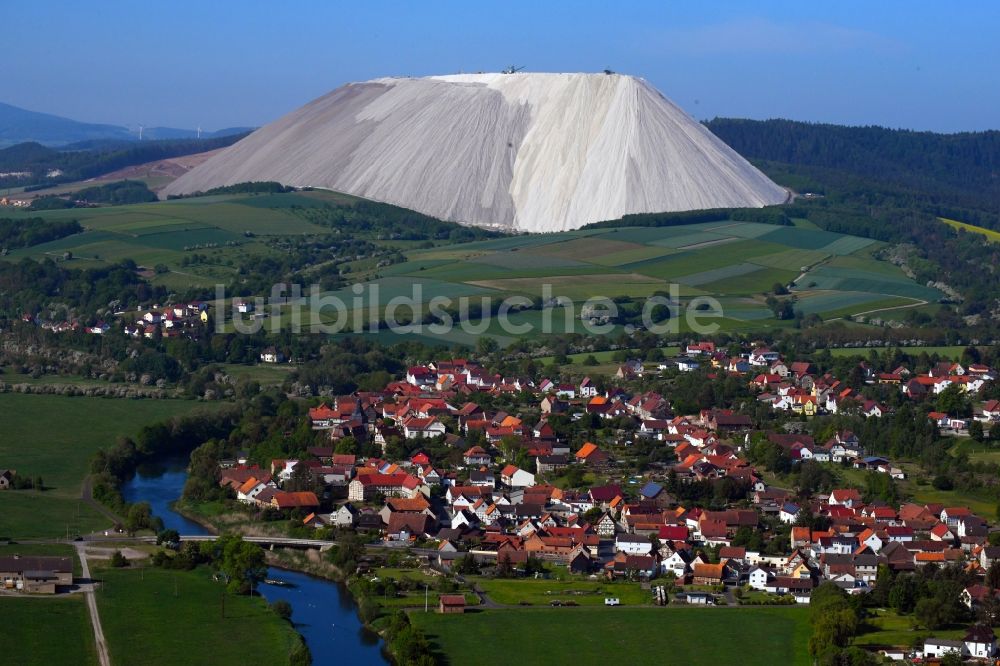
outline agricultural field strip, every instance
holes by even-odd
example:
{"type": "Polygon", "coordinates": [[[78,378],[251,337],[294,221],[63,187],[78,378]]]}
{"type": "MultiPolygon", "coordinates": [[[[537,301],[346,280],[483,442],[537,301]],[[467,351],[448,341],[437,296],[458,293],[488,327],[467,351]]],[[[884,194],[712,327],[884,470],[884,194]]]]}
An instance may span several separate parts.
{"type": "Polygon", "coordinates": [[[962,222],[957,220],[939,217],[939,220],[957,230],[962,230],[971,233],[979,234],[985,236],[991,242],[1000,243],[1000,231],[995,230],[962,222]]]}
{"type": "Polygon", "coordinates": [[[729,295],[737,295],[764,294],[771,291],[775,284],[787,284],[794,280],[797,274],[795,271],[772,268],[764,268],[757,266],[756,270],[740,275],[721,279],[713,282],[700,285],[700,288],[707,292],[722,296],[729,295]]]}
{"type": "Polygon", "coordinates": [[[737,277],[749,274],[760,270],[760,266],[752,263],[740,263],[683,276],[677,279],[689,285],[696,286],[701,286],[724,279],[737,277]]]}
{"type": "MultiPolygon", "coordinates": [[[[817,314],[848,309],[862,310],[856,306],[878,303],[887,300],[884,295],[871,292],[856,292],[847,291],[843,292],[818,292],[800,296],[795,308],[806,314],[817,314]]],[[[907,300],[903,303],[913,301],[907,300]]]]}

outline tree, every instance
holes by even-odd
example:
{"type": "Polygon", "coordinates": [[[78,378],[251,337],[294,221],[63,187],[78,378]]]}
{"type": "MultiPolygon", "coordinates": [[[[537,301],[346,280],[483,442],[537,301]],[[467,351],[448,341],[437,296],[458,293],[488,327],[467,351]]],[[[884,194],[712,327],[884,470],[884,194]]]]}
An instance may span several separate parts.
{"type": "Polygon", "coordinates": [[[254,583],[258,583],[265,578],[267,568],[263,551],[258,545],[244,541],[239,535],[224,535],[217,540],[217,546],[221,546],[222,562],[222,569],[229,577],[228,589],[232,592],[243,594],[251,590],[254,583]]]}
{"type": "Polygon", "coordinates": [[[128,559],[124,556],[120,550],[115,550],[110,559],[110,565],[115,568],[120,568],[127,567],[129,563],[128,559]]]}
{"type": "Polygon", "coordinates": [[[1000,589],[1000,563],[995,562],[988,568],[985,579],[985,584],[992,590],[996,590],[1000,589]]]}
{"type": "Polygon", "coordinates": [[[358,614],[361,620],[366,624],[370,624],[379,617],[381,609],[378,603],[371,599],[366,597],[361,600],[358,605],[358,614]]]}
{"type": "Polygon", "coordinates": [[[134,535],[138,531],[151,528],[153,523],[151,508],[149,502],[140,502],[131,505],[128,510],[126,518],[125,528],[130,535],[134,535]]]}
{"type": "Polygon", "coordinates": [[[545,573],[547,570],[542,560],[533,556],[529,556],[526,561],[524,569],[527,575],[533,575],[537,573],[545,573]]]}
{"type": "Polygon", "coordinates": [[[964,660],[960,653],[954,650],[946,653],[940,660],[940,666],[962,666],[964,660]]]}
{"type": "Polygon", "coordinates": [[[356,454],[357,452],[358,444],[356,440],[353,436],[348,436],[340,439],[337,443],[335,452],[339,454],[356,454]]]}
{"type": "Polygon", "coordinates": [[[858,630],[858,615],[848,600],[847,594],[833,583],[827,582],[814,589],[810,599],[812,634],[809,641],[809,652],[816,657],[846,646],[858,630]]]}
{"type": "Polygon", "coordinates": [[[157,539],[156,541],[157,545],[167,545],[168,547],[175,548],[180,544],[180,536],[177,530],[171,529],[161,530],[157,535],[157,539]]]}
{"type": "Polygon", "coordinates": [[[937,410],[955,417],[963,417],[971,414],[971,406],[966,396],[958,384],[951,384],[938,394],[936,402],[937,410]]]}
{"type": "Polygon", "coordinates": [[[468,553],[467,553],[457,560],[453,567],[456,572],[462,574],[475,574],[479,573],[479,565],[474,556],[468,553]]]}
{"type": "Polygon", "coordinates": [[[984,442],[986,438],[983,425],[980,421],[973,419],[970,423],[968,429],[969,436],[976,442],[984,442]]]}
{"type": "Polygon", "coordinates": [[[272,611],[276,613],[282,620],[290,621],[292,616],[292,606],[287,600],[279,599],[270,605],[272,611]]]}
{"type": "Polygon", "coordinates": [[[921,626],[929,630],[936,630],[946,625],[951,620],[951,614],[947,602],[937,597],[926,597],[917,601],[914,611],[914,615],[921,626]]]}
{"type": "Polygon", "coordinates": [[[888,600],[889,605],[899,613],[905,614],[912,612],[917,601],[918,591],[918,584],[915,577],[909,574],[904,574],[896,577],[889,591],[888,600]]]}
{"type": "Polygon", "coordinates": [[[497,578],[509,578],[513,576],[514,571],[509,553],[505,551],[499,558],[496,573],[497,578]]]}
{"type": "Polygon", "coordinates": [[[976,609],[976,616],[978,621],[989,626],[996,626],[1000,621],[1000,599],[991,594],[985,596],[979,603],[976,609]]]}
{"type": "Polygon", "coordinates": [[[499,344],[496,339],[487,335],[482,335],[477,341],[477,353],[482,356],[488,355],[494,353],[499,350],[499,344]]]}
{"type": "Polygon", "coordinates": [[[953,490],[954,484],[950,477],[944,474],[940,474],[935,476],[932,482],[933,487],[939,490],[948,491],[953,490]]]}
{"type": "Polygon", "coordinates": [[[854,611],[845,605],[836,610],[828,611],[814,617],[812,634],[809,641],[810,654],[819,655],[827,651],[832,647],[842,648],[846,646],[850,640],[857,632],[858,620],[854,611]]]}

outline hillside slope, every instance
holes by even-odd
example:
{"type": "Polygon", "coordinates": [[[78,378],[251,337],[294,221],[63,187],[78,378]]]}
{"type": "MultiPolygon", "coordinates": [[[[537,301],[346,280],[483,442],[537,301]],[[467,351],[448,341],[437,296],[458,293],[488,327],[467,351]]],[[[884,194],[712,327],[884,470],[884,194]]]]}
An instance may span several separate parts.
{"type": "Polygon", "coordinates": [[[30,141],[48,145],[63,145],[79,141],[98,139],[130,139],[127,128],[112,125],[85,123],[50,114],[32,111],[0,102],[0,147],[30,141]]]}
{"type": "Polygon", "coordinates": [[[162,194],[183,194],[246,181],[279,181],[286,185],[322,187],[410,208],[445,220],[542,232],[563,230],[632,213],[761,206],[784,202],[787,193],[640,78],[622,75],[521,73],[461,75],[408,79],[382,79],[346,85],[264,127],[172,183],[162,194]]]}

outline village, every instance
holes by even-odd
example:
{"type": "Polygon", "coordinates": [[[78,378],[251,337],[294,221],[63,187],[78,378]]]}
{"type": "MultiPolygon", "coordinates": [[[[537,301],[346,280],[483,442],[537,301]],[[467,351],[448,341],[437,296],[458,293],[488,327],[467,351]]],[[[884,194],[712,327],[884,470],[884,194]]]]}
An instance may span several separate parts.
{"type": "MultiPolygon", "coordinates": [[[[627,389],[643,377],[702,369],[744,380],[759,404],[806,419],[823,414],[853,414],[864,419],[882,419],[891,408],[862,396],[864,386],[888,386],[914,401],[949,390],[974,399],[974,416],[964,419],[931,411],[926,417],[942,434],[966,432],[974,420],[990,432],[1000,421],[998,401],[975,401],[976,393],[997,375],[993,368],[979,364],[942,363],[919,375],[902,366],[891,373],[876,372],[862,361],[854,374],[864,382],[860,387],[816,370],[811,362],[788,362],[761,345],[732,357],[705,340],[684,346],[680,356],[652,367],[635,360],[622,363],[613,380],[564,381],[500,376],[469,360],[455,359],[408,367],[405,376],[377,391],[335,397],[308,409],[309,424],[323,443],[295,459],[254,460],[249,451],[219,462],[218,480],[240,504],[265,512],[299,518],[303,525],[336,534],[356,530],[383,547],[418,547],[432,566],[447,571],[470,556],[481,566],[507,571],[536,571],[538,562],[596,580],[641,582],[655,604],[679,603],[696,605],[809,604],[814,589],[829,582],[853,597],[871,592],[880,576],[957,566],[973,583],[965,586],[960,600],[971,616],[998,597],[997,582],[988,572],[1000,572],[1000,543],[986,518],[963,506],[909,501],[890,503],[854,486],[804,493],[772,484],[773,474],[750,461],[750,451],[761,445],[780,450],[792,466],[815,465],[902,480],[907,474],[893,460],[873,454],[856,433],[842,429],[822,443],[801,432],[758,431],[751,416],[729,408],[704,409],[694,414],[675,414],[668,395],[627,389]],[[611,436],[578,442],[582,426],[611,436]],[[633,463],[641,448],[645,465],[633,463]]],[[[998,655],[992,629],[972,622],[965,640],[929,637],[917,652],[887,647],[882,653],[890,658],[939,657],[951,651],[974,659],[998,655]]],[[[441,600],[441,612],[461,612],[465,604],[453,595],[441,600]]]]}

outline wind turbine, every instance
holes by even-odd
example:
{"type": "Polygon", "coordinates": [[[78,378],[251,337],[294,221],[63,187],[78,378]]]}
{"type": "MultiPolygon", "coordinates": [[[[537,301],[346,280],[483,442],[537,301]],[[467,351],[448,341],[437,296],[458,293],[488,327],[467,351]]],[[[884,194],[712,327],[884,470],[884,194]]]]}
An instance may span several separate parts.
{"type": "Polygon", "coordinates": [[[144,127],[142,124],[139,124],[138,128],[139,126],[138,140],[141,141],[144,127]]]}
{"type": "Polygon", "coordinates": [[[202,129],[200,125],[200,123],[197,128],[197,138],[200,139],[201,137],[202,129]]]}

